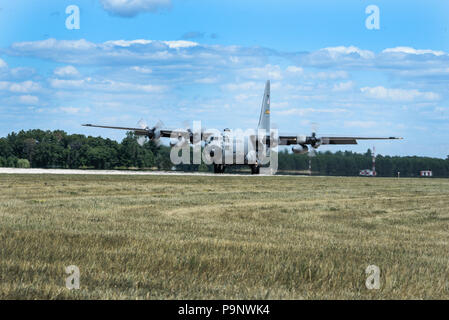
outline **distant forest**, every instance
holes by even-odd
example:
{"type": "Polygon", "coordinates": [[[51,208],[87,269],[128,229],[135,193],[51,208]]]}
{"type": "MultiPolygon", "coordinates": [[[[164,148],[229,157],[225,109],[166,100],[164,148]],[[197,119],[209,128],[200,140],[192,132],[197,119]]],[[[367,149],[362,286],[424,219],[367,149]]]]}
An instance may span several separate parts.
{"type": "MultiPolygon", "coordinates": [[[[92,169],[149,169],[170,170],[173,166],[170,160],[170,147],[162,145],[158,146],[153,142],[146,142],[141,146],[132,132],[128,132],[126,136],[120,143],[114,140],[77,134],[70,135],[63,131],[28,130],[9,134],[4,138],[0,138],[0,167],[14,167],[92,169]]],[[[398,171],[402,177],[417,177],[420,170],[432,170],[434,177],[449,177],[449,155],[446,159],[423,157],[395,157],[376,155],[376,169],[378,176],[390,177],[396,176],[398,171]]],[[[313,174],[347,176],[357,176],[362,169],[371,169],[372,163],[371,151],[369,150],[363,154],[348,152],[318,152],[311,160],[313,174]]],[[[307,154],[297,155],[285,150],[279,153],[279,171],[291,173],[308,170],[309,158],[307,154]]],[[[202,165],[178,165],[175,170],[192,171],[213,171],[212,166],[202,165]]]]}

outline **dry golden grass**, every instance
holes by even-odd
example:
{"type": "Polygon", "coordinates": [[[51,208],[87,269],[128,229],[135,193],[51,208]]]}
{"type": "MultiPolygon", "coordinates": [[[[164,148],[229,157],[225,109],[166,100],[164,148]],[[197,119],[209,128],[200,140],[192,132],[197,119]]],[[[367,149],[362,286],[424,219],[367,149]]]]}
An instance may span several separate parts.
{"type": "Polygon", "coordinates": [[[176,176],[114,176],[0,175],[0,298],[7,299],[302,299],[410,299],[448,298],[449,290],[449,179],[404,179],[313,177],[176,176]],[[381,268],[381,290],[367,290],[365,269],[371,263],[381,268]],[[65,289],[65,266],[76,265],[81,269],[80,290],[65,289]]]}

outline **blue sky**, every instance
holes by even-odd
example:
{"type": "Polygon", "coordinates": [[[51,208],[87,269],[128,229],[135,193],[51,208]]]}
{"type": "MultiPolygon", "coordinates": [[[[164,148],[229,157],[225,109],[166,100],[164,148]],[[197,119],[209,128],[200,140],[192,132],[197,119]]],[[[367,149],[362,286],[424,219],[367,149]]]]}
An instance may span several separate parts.
{"type": "MultiPolygon", "coordinates": [[[[272,80],[272,120],[282,133],[310,133],[312,123],[318,123],[318,134],[405,136],[405,141],[375,142],[376,149],[380,154],[446,157],[449,153],[449,18],[449,2],[443,0],[417,1],[362,1],[277,1],[117,0],[75,0],[10,1],[0,0],[0,136],[23,129],[39,128],[103,136],[121,140],[125,133],[81,127],[84,122],[132,126],[142,117],[150,124],[161,120],[169,127],[178,128],[187,121],[200,120],[206,128],[254,128],[257,124],[265,79],[272,80]],[[379,7],[380,30],[370,30],[365,27],[366,9],[370,4],[379,7]],[[66,29],[66,8],[71,4],[80,8],[80,30],[66,29]]],[[[348,147],[326,146],[320,150],[352,150],[363,152],[374,144],[362,142],[359,146],[348,147]]]]}

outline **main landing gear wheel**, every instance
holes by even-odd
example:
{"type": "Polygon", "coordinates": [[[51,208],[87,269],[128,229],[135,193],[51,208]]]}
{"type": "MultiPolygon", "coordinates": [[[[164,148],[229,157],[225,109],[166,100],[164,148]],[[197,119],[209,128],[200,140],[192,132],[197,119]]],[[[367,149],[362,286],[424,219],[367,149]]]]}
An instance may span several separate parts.
{"type": "Polygon", "coordinates": [[[214,164],[214,173],[224,173],[225,171],[225,166],[222,164],[214,164]]]}
{"type": "Polygon", "coordinates": [[[251,170],[251,174],[260,174],[260,166],[256,165],[255,165],[254,164],[250,166],[251,170]]]}

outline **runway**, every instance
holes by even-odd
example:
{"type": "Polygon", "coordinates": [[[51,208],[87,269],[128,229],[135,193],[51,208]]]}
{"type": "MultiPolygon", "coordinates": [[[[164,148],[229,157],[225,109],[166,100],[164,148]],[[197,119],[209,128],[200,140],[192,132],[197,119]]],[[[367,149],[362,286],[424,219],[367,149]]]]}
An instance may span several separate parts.
{"type": "Polygon", "coordinates": [[[258,175],[244,174],[237,173],[229,174],[220,174],[197,172],[164,171],[142,171],[120,170],[91,170],[69,169],[52,169],[30,168],[0,168],[0,174],[44,174],[67,175],[155,175],[178,176],[250,176],[254,177],[261,176],[272,176],[262,174],[258,175]]]}

